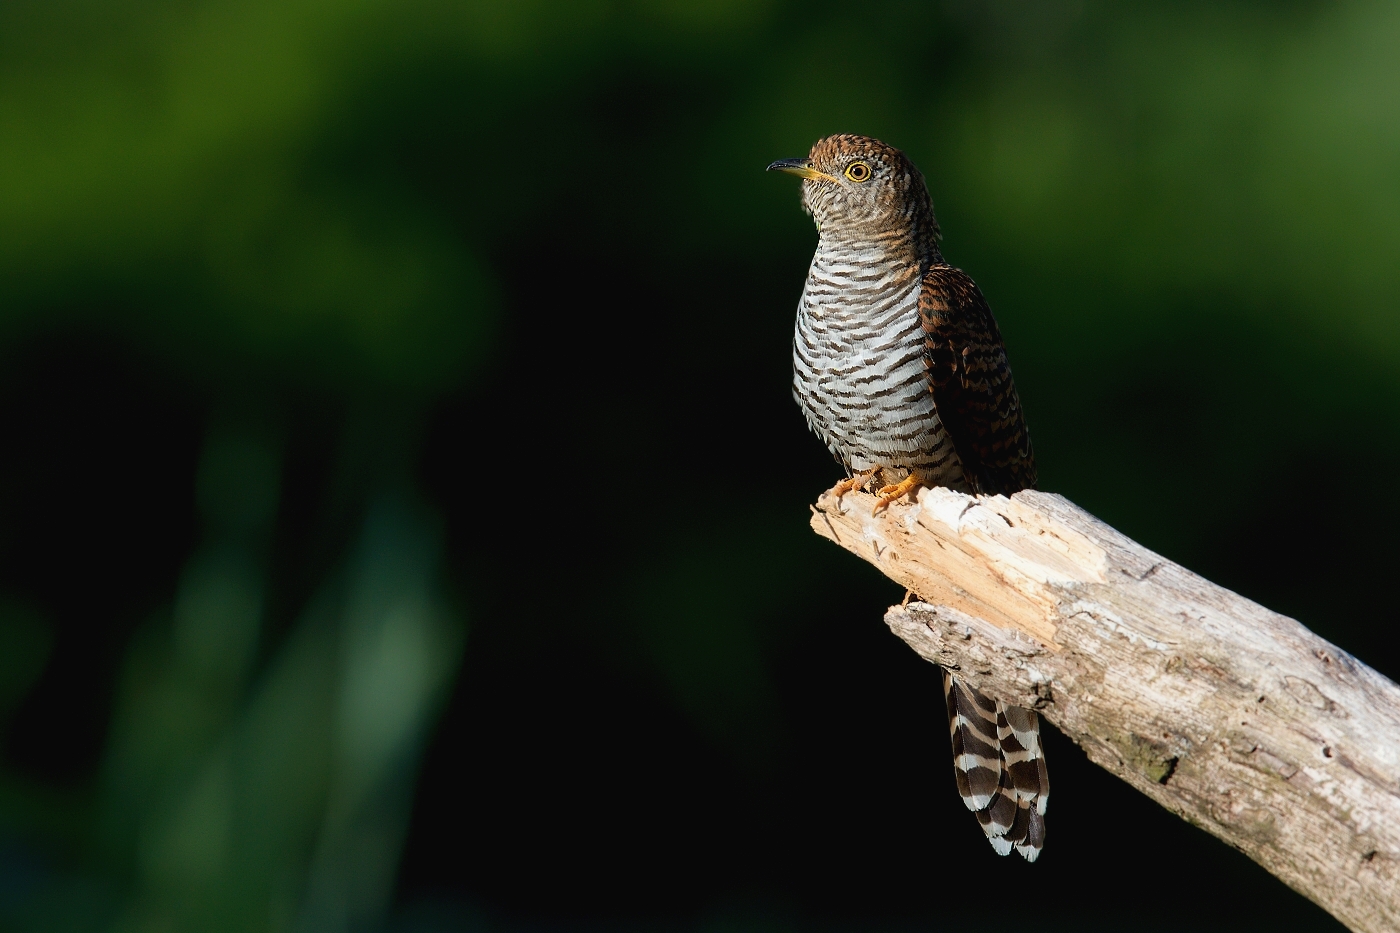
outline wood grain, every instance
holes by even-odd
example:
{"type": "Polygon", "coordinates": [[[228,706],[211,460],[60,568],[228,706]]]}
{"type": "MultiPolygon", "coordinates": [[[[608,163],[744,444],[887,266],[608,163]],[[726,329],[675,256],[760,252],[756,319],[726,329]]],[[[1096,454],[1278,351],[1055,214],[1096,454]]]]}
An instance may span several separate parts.
{"type": "Polygon", "coordinates": [[[1400,687],[1294,621],[1224,589],[1149,551],[1060,496],[1036,491],[978,498],[936,487],[922,490],[917,503],[897,503],[873,517],[874,496],[825,494],[813,508],[812,527],[916,593],[920,601],[890,608],[885,620],[921,657],[954,670],[979,690],[1040,712],[1103,766],[1170,810],[1237,848],[1355,931],[1400,930],[1400,687]]]}

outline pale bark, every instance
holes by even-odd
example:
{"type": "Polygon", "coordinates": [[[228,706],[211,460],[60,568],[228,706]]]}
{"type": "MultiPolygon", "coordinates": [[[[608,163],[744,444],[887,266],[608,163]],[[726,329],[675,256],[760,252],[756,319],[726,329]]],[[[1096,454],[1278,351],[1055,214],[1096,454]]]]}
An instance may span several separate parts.
{"type": "Polygon", "coordinates": [[[874,517],[869,494],[825,495],[813,509],[812,528],[872,563],[920,599],[886,613],[887,624],[922,657],[954,670],[984,692],[1041,712],[1096,762],[1181,817],[1228,842],[1351,928],[1368,933],[1400,929],[1400,687],[1298,624],[1150,552],[1060,496],[1035,491],[979,499],[944,489],[924,489],[917,504],[899,502],[874,517]]]}

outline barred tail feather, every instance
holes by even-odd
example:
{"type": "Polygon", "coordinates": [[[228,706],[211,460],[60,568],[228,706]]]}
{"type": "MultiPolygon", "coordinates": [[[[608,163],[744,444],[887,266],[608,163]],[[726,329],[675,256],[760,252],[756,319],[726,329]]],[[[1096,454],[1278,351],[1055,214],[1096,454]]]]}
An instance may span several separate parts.
{"type": "Polygon", "coordinates": [[[1008,855],[1013,848],[1030,862],[1036,860],[1042,848],[1045,834],[1044,816],[1048,799],[1049,783],[1039,736],[1039,720],[1036,712],[1006,705],[975,690],[944,670],[943,676],[954,756],[955,779],[965,805],[974,813],[997,854],[1008,855]]]}

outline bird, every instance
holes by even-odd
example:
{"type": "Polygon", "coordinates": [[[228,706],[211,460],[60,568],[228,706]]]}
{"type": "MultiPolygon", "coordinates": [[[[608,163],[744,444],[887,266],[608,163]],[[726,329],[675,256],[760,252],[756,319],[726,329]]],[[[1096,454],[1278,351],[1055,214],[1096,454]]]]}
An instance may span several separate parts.
{"type": "MultiPolygon", "coordinates": [[[[818,242],[798,306],[793,347],[793,395],[812,431],[822,439],[847,475],[833,490],[838,496],[874,485],[877,512],[924,487],[941,486],[976,495],[1011,494],[1038,484],[1034,453],[999,328],[980,289],[966,272],[947,264],[940,250],[941,234],[924,177],[902,151],[871,137],[843,134],[817,140],[806,157],[776,160],[767,169],[801,177],[801,204],[816,222],[818,242]]],[[[1043,848],[1049,787],[1037,713],[985,695],[948,670],[942,669],[957,789],[999,856],[1015,851],[1033,863],[1043,848]]]]}

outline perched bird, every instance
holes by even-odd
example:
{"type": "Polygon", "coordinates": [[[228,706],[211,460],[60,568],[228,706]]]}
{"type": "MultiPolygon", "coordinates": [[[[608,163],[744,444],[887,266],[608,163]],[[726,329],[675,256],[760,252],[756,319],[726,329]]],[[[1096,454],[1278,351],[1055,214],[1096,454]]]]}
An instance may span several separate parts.
{"type": "MultiPolygon", "coordinates": [[[[878,483],[876,512],[922,486],[944,486],[974,494],[1010,494],[1037,484],[1032,447],[998,327],[980,290],[966,273],[947,264],[939,251],[940,232],[923,176],[901,151],[869,137],[837,134],[815,142],[806,158],[777,160],[767,168],[802,177],[802,205],[815,219],[820,237],[796,314],[793,393],[807,420],[848,473],[837,494],[878,483]]],[[[1015,850],[1032,862],[1041,852],[1049,787],[1036,713],[985,696],[945,670],[943,674],[958,791],[1000,855],[1015,850]]]]}

